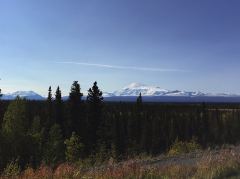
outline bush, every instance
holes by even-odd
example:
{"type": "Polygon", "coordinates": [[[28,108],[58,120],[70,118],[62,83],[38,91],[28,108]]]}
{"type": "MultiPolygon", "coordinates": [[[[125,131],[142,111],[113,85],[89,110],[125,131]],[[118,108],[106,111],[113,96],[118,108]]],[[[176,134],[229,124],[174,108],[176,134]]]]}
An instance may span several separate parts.
{"type": "Polygon", "coordinates": [[[21,170],[19,165],[16,159],[15,161],[13,161],[8,164],[7,165],[3,172],[3,176],[6,177],[16,177],[20,174],[21,170]]]}
{"type": "Polygon", "coordinates": [[[219,179],[224,178],[236,178],[236,179],[240,177],[240,170],[239,166],[225,166],[221,167],[217,168],[217,169],[213,174],[213,178],[219,179]]]}
{"type": "Polygon", "coordinates": [[[83,154],[84,146],[80,141],[80,139],[78,135],[74,132],[73,132],[71,137],[69,138],[71,139],[66,139],[64,143],[66,145],[66,149],[65,153],[66,159],[68,162],[75,162],[79,160],[82,156],[83,154]]]}
{"type": "Polygon", "coordinates": [[[193,152],[200,150],[201,150],[201,146],[197,143],[195,139],[190,140],[192,141],[186,142],[180,141],[179,142],[178,137],[170,148],[169,152],[168,150],[168,155],[171,156],[183,154],[193,152]]]}

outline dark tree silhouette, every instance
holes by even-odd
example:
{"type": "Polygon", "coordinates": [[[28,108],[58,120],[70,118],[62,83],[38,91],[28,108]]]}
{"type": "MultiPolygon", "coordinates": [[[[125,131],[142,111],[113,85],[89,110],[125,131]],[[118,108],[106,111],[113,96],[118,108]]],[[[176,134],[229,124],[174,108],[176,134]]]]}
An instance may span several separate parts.
{"type": "Polygon", "coordinates": [[[82,99],[83,94],[81,93],[81,89],[79,84],[78,81],[74,81],[71,87],[71,89],[69,97],[69,115],[67,132],[67,135],[69,138],[74,130],[81,138],[82,134],[81,134],[82,132],[84,127],[83,114],[83,110],[81,109],[82,99]]]}
{"type": "Polygon", "coordinates": [[[61,92],[60,88],[58,85],[55,95],[55,122],[60,125],[60,126],[63,131],[63,111],[62,107],[63,109],[63,104],[61,92]]]}
{"type": "Polygon", "coordinates": [[[51,127],[54,123],[53,108],[52,96],[52,92],[51,85],[48,90],[47,104],[46,107],[47,115],[45,120],[44,121],[45,127],[47,131],[49,131],[51,127]]]}
{"type": "Polygon", "coordinates": [[[137,99],[137,104],[142,104],[142,94],[140,93],[137,99]]]}
{"type": "Polygon", "coordinates": [[[51,85],[48,90],[48,95],[47,100],[50,104],[52,101],[52,92],[51,85]]]}
{"type": "Polygon", "coordinates": [[[97,142],[98,139],[101,138],[103,125],[104,125],[102,122],[102,104],[103,102],[102,91],[100,91],[97,85],[97,82],[94,82],[93,87],[88,90],[87,102],[89,106],[89,112],[88,127],[90,138],[89,143],[90,141],[90,148],[94,148],[96,146],[97,142]]]}

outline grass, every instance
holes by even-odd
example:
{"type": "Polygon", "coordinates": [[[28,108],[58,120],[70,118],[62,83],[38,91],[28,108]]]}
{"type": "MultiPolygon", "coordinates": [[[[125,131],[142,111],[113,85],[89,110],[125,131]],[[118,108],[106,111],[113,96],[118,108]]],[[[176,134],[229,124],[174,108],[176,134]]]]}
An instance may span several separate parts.
{"type": "Polygon", "coordinates": [[[12,162],[7,171],[3,172],[2,178],[33,179],[71,179],[77,178],[116,179],[120,179],[124,178],[129,179],[137,178],[142,179],[142,178],[151,179],[158,178],[169,179],[174,178],[178,179],[185,178],[199,179],[224,178],[240,178],[240,146],[236,146],[218,150],[207,151],[191,154],[181,154],[174,156],[170,156],[168,155],[142,159],[143,158],[139,158],[132,159],[118,163],[115,163],[111,161],[107,164],[100,167],[86,167],[82,165],[64,163],[60,165],[54,170],[49,167],[42,165],[36,170],[29,168],[26,169],[20,173],[17,166],[12,162]]]}

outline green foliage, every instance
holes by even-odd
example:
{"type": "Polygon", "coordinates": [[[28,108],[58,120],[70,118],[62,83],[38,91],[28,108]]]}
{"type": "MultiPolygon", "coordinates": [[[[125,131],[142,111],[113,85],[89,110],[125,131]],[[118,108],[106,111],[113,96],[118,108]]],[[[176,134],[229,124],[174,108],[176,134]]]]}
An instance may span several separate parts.
{"type": "Polygon", "coordinates": [[[31,137],[29,134],[30,125],[27,108],[26,100],[18,98],[17,96],[16,100],[12,101],[8,107],[6,112],[5,113],[2,126],[3,137],[4,137],[6,142],[5,144],[7,149],[5,154],[6,158],[10,159],[14,159],[19,158],[19,164],[22,166],[29,162],[30,159],[34,152],[33,147],[32,148],[33,142],[31,137]]]}
{"type": "Polygon", "coordinates": [[[80,139],[78,135],[77,136],[75,132],[73,132],[71,137],[69,138],[71,139],[66,139],[64,143],[65,143],[66,147],[65,154],[66,160],[69,162],[75,162],[79,160],[83,155],[84,146],[80,141],[80,139]]]}
{"type": "Polygon", "coordinates": [[[35,116],[33,120],[29,134],[32,139],[31,143],[34,144],[31,147],[32,152],[33,150],[33,156],[31,156],[31,164],[34,166],[36,166],[40,164],[41,163],[43,147],[44,134],[43,131],[44,131],[41,126],[41,118],[39,116],[35,116]]]}
{"type": "Polygon", "coordinates": [[[48,164],[56,164],[66,159],[69,161],[74,161],[80,158],[86,159],[91,155],[93,156],[90,161],[94,163],[100,163],[106,160],[111,156],[116,160],[120,160],[128,156],[135,156],[141,153],[151,154],[155,155],[163,152],[170,148],[169,155],[173,155],[190,152],[200,148],[200,145],[204,147],[226,144],[234,145],[240,142],[240,108],[239,104],[176,104],[154,103],[143,103],[141,93],[136,103],[118,102],[107,102],[103,103],[102,93],[95,82],[88,92],[88,97],[86,102],[81,100],[82,95],[79,83],[76,80],[71,87],[70,97],[68,101],[61,100],[61,91],[59,87],[56,92],[56,100],[52,101],[52,90],[50,86],[49,91],[48,100],[42,101],[29,101],[18,98],[14,101],[0,101],[0,123],[2,127],[2,136],[0,136],[0,171],[10,161],[19,157],[19,165],[22,167],[28,164],[36,168],[43,160],[48,164]],[[64,151],[64,141],[69,144],[69,151],[64,151]],[[198,143],[194,140],[190,141],[194,135],[198,138],[198,143]],[[78,143],[82,144],[81,152],[75,152],[79,150],[78,143]],[[76,133],[77,139],[71,135],[74,130],[76,133]],[[64,157],[65,153],[71,157],[64,157]],[[176,140],[174,144],[176,138],[182,139],[180,141],[176,140]],[[52,125],[58,124],[58,127],[52,125]]]}
{"type": "Polygon", "coordinates": [[[53,166],[57,165],[58,164],[62,161],[64,160],[64,146],[62,132],[60,127],[58,124],[54,124],[51,128],[49,132],[49,138],[47,142],[46,149],[44,156],[44,160],[46,164],[53,166]]]}
{"type": "Polygon", "coordinates": [[[201,146],[197,143],[195,139],[190,140],[192,141],[186,142],[180,141],[179,142],[178,137],[170,148],[169,152],[168,150],[168,155],[171,156],[173,156],[187,153],[194,152],[200,150],[201,150],[201,146]]]}
{"type": "Polygon", "coordinates": [[[41,120],[40,116],[35,116],[32,123],[31,128],[31,132],[30,130],[31,134],[33,134],[33,135],[41,132],[41,120]]]}
{"type": "Polygon", "coordinates": [[[95,161],[96,159],[95,163],[99,165],[99,164],[103,164],[102,163],[107,161],[110,156],[108,155],[106,147],[104,143],[102,145],[101,143],[98,147],[98,150],[95,156],[95,161]]]}
{"type": "Polygon", "coordinates": [[[20,136],[26,134],[28,129],[29,129],[29,119],[27,115],[27,113],[26,100],[22,99],[21,100],[18,96],[13,102],[11,102],[4,116],[2,128],[4,134],[14,137],[15,135],[16,137],[20,135],[20,136]]]}

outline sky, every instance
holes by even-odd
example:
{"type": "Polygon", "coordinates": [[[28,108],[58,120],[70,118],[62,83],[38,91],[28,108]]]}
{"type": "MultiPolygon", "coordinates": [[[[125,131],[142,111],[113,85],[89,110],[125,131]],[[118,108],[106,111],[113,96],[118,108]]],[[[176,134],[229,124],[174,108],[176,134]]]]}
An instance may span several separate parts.
{"type": "Polygon", "coordinates": [[[86,91],[95,80],[103,91],[111,92],[119,89],[133,82],[159,86],[166,89],[172,89],[220,93],[224,92],[240,94],[240,19],[240,0],[234,0],[122,0],[41,0],[37,1],[29,0],[0,0],[0,87],[4,93],[20,90],[33,90],[42,95],[47,95],[48,86],[52,86],[54,91],[59,84],[64,96],[69,93],[71,84],[75,80],[79,81],[82,91],[86,91]]]}

